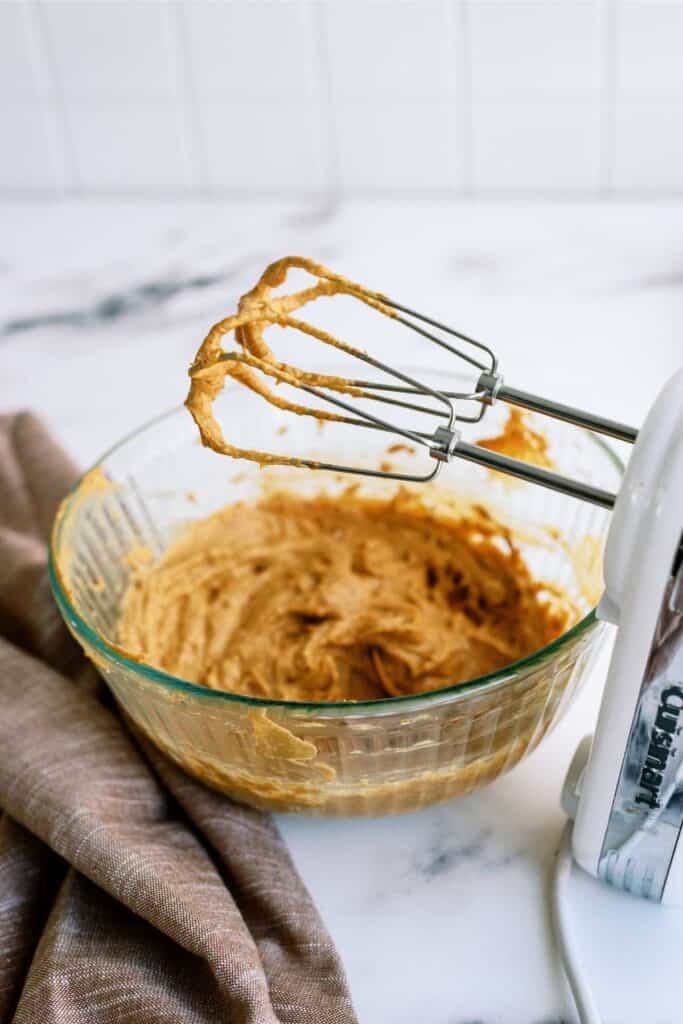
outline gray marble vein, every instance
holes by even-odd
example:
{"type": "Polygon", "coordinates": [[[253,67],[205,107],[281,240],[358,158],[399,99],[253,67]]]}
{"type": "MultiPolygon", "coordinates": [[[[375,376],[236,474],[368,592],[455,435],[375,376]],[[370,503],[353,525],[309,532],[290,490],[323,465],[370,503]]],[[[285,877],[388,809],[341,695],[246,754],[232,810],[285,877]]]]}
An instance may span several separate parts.
{"type": "Polygon", "coordinates": [[[89,306],[17,317],[5,321],[0,327],[0,337],[7,337],[46,327],[67,327],[80,329],[104,324],[142,313],[162,306],[180,294],[202,291],[227,282],[243,271],[241,265],[211,273],[205,273],[184,278],[180,277],[153,280],[137,285],[133,285],[128,289],[110,293],[89,306]]]}

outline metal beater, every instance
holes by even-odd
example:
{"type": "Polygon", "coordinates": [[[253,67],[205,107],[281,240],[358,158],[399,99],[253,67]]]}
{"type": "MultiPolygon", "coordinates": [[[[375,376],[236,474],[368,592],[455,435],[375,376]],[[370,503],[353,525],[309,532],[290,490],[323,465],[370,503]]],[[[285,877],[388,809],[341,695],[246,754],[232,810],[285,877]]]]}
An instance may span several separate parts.
{"type": "Polygon", "coordinates": [[[323,388],[301,385],[303,390],[352,414],[345,422],[396,434],[428,449],[436,464],[428,474],[412,474],[301,460],[300,464],[308,467],[369,476],[380,476],[411,482],[426,482],[436,476],[442,464],[456,457],[502,472],[608,509],[614,506],[616,495],[585,483],[462,440],[455,424],[480,422],[488,407],[498,399],[521,408],[551,417],[627,443],[635,443],[639,432],[631,426],[506,385],[499,369],[497,357],[490,347],[444,324],[383,296],[382,303],[395,311],[397,321],[479,371],[479,376],[472,392],[460,392],[433,389],[404,373],[356,349],[355,356],[401,382],[396,384],[374,382],[362,379],[351,379],[346,382],[361,391],[361,397],[436,417],[439,421],[432,432],[416,431],[369,412],[323,388]],[[478,411],[472,415],[459,409],[459,403],[477,403],[478,411]],[[439,408],[417,404],[416,400],[430,399],[439,402],[439,408]],[[457,339],[467,350],[448,341],[443,335],[457,339]]]}

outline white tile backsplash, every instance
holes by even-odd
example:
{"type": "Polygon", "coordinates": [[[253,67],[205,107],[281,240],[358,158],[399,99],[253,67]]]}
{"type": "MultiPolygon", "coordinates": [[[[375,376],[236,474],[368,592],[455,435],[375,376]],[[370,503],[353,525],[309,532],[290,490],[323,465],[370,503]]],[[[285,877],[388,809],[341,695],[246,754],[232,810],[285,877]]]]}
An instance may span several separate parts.
{"type": "Polygon", "coordinates": [[[452,105],[435,101],[380,102],[372,106],[362,103],[343,102],[337,109],[337,126],[339,146],[339,176],[342,187],[349,190],[406,190],[417,194],[425,190],[454,191],[456,178],[455,118],[452,105]]]}
{"type": "Polygon", "coordinates": [[[480,191],[514,192],[587,193],[596,191],[599,183],[600,157],[600,119],[597,107],[585,101],[557,99],[532,102],[475,102],[473,106],[472,173],[480,191]]]}
{"type": "Polygon", "coordinates": [[[0,188],[21,193],[33,191],[40,193],[49,192],[62,177],[58,158],[51,136],[48,112],[36,103],[19,101],[7,102],[3,100],[0,104],[0,137],[3,141],[0,156],[0,188]]]}
{"type": "Polygon", "coordinates": [[[169,3],[132,0],[110,0],[98,3],[76,0],[44,0],[41,5],[62,93],[68,100],[76,103],[118,100],[134,101],[171,100],[177,93],[177,76],[175,64],[175,52],[169,3]]]}
{"type": "Polygon", "coordinates": [[[679,100],[683,103],[683,5],[652,0],[644,2],[625,2],[620,5],[616,21],[617,56],[616,73],[616,86],[619,97],[624,99],[679,100]]]}
{"type": "Polygon", "coordinates": [[[360,190],[448,194],[633,192],[683,194],[680,111],[683,107],[683,0],[0,0],[0,129],[3,141],[0,189],[6,192],[245,192],[360,190]]]}
{"type": "Polygon", "coordinates": [[[155,191],[187,191],[193,183],[191,162],[181,116],[176,109],[157,102],[141,101],[135,103],[73,104],[69,116],[78,184],[83,192],[155,191]]]}
{"type": "Polygon", "coordinates": [[[672,192],[683,193],[683,103],[635,102],[619,104],[615,121],[614,171],[615,186],[618,191],[643,193],[672,192]]]}
{"type": "Polygon", "coordinates": [[[202,103],[200,116],[206,145],[209,186],[212,190],[272,192],[278,189],[289,191],[305,190],[322,191],[325,185],[320,129],[316,107],[311,102],[294,100],[288,103],[225,101],[202,103]]]}
{"type": "Polygon", "coordinates": [[[2,102],[36,100],[46,95],[45,81],[41,71],[31,11],[27,4],[20,3],[0,3],[0,94],[2,102]]]}
{"type": "Polygon", "coordinates": [[[226,3],[215,0],[188,0],[182,5],[198,95],[209,100],[220,98],[234,100],[276,99],[311,96],[314,90],[310,29],[303,5],[296,0],[232,0],[226,3]]]}
{"type": "Polygon", "coordinates": [[[537,101],[547,96],[597,96],[601,83],[600,3],[589,0],[558,2],[554,0],[535,0],[501,3],[480,0],[469,5],[469,50],[473,99],[489,99],[519,101],[537,101]]]}
{"type": "Polygon", "coordinates": [[[390,102],[424,100],[445,101],[452,86],[456,53],[449,10],[453,5],[444,0],[351,0],[351,2],[329,2],[324,5],[332,85],[335,96],[342,100],[390,102]]]}

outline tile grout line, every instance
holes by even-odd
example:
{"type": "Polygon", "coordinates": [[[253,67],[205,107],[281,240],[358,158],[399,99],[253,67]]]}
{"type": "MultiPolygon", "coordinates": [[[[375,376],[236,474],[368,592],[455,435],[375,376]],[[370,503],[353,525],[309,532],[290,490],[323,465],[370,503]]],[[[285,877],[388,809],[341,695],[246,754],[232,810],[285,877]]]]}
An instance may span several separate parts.
{"type": "Polygon", "coordinates": [[[468,0],[455,0],[455,34],[457,89],[456,98],[457,120],[457,133],[461,151],[458,161],[459,170],[458,195],[470,197],[476,194],[476,190],[473,175],[473,128],[472,105],[471,42],[471,28],[469,4],[468,0]]]}
{"type": "Polygon", "coordinates": [[[461,46],[461,36],[458,20],[458,7],[457,0],[442,0],[442,15],[444,23],[445,51],[446,65],[443,91],[445,99],[453,113],[447,122],[448,142],[451,163],[452,177],[451,188],[455,198],[463,193],[464,170],[463,163],[463,90],[460,83],[462,62],[460,50],[461,46]]]}
{"type": "MultiPolygon", "coordinates": [[[[55,99],[51,102],[47,97],[41,97],[40,105],[47,124],[50,109],[55,111],[61,152],[61,167],[67,178],[59,182],[55,181],[55,195],[73,194],[79,196],[83,193],[65,96],[57,62],[52,45],[46,20],[43,0],[32,0],[26,8],[32,21],[33,32],[42,53],[46,82],[49,88],[49,94],[55,99]]],[[[50,146],[54,153],[55,139],[51,137],[50,146]]]]}
{"type": "Polygon", "coordinates": [[[300,8],[308,27],[312,59],[310,64],[313,81],[313,88],[319,125],[323,164],[324,192],[323,200],[326,207],[335,208],[339,202],[342,190],[341,183],[341,166],[339,144],[339,129],[330,63],[328,29],[324,3],[313,0],[300,0],[300,8]]]}
{"type": "Polygon", "coordinates": [[[598,195],[605,197],[614,195],[615,145],[615,116],[617,92],[616,58],[618,15],[616,0],[601,0],[600,7],[600,93],[599,97],[600,137],[598,195]]]}
{"type": "Polygon", "coordinates": [[[173,0],[170,6],[178,61],[176,67],[176,81],[180,95],[187,138],[191,151],[191,164],[194,180],[190,191],[195,194],[209,195],[211,191],[209,167],[203,121],[201,117],[194,62],[189,39],[185,0],[173,0]]]}

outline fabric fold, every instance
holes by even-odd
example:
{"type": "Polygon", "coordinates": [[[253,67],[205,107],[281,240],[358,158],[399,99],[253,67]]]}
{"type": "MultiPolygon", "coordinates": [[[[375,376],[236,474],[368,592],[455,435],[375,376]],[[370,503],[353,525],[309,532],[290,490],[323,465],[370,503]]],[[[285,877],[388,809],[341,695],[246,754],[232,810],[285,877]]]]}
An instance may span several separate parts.
{"type": "Polygon", "coordinates": [[[331,940],[270,817],[204,788],[179,770],[145,740],[133,735],[116,710],[101,701],[88,679],[94,675],[58,617],[46,580],[47,538],[58,502],[75,479],[75,468],[34,416],[0,417],[0,755],[0,806],[5,813],[0,828],[0,949],[9,953],[0,959],[0,1021],[76,1024],[94,1021],[199,1024],[218,1021],[275,1024],[352,1024],[356,1020],[342,967],[331,940]]]}

